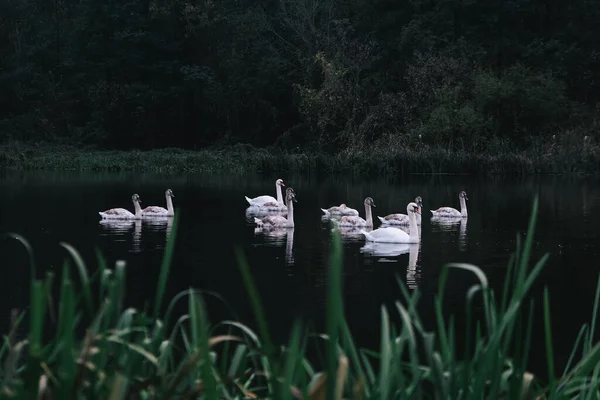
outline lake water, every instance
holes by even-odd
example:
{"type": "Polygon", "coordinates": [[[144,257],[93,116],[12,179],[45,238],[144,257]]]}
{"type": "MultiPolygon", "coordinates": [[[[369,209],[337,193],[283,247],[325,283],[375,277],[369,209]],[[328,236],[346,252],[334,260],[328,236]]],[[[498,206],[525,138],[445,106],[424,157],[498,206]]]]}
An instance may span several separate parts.
{"type": "MultiPolygon", "coordinates": [[[[406,211],[406,205],[418,195],[423,197],[424,208],[420,246],[411,246],[397,256],[377,257],[364,250],[365,241],[360,236],[344,240],[344,294],[347,318],[360,345],[377,348],[379,340],[380,306],[401,296],[395,278],[396,273],[412,288],[418,287],[422,294],[419,306],[427,326],[434,329],[433,298],[441,269],[446,262],[465,262],[481,266],[494,288],[501,288],[509,256],[515,249],[517,232],[525,233],[535,193],[540,195],[539,213],[532,262],[548,251],[552,256],[533,292],[539,317],[542,313],[540,294],[544,284],[551,288],[553,334],[559,366],[565,362],[580,326],[591,318],[594,293],[599,272],[600,192],[596,178],[531,177],[515,179],[417,175],[373,181],[326,177],[264,176],[160,176],[123,174],[29,173],[4,173],[0,179],[0,232],[18,232],[33,245],[40,278],[47,269],[59,270],[67,253],[58,246],[62,240],[79,250],[92,269],[96,267],[94,248],[98,246],[111,264],[120,259],[127,260],[128,303],[137,307],[152,304],[168,226],[139,223],[110,228],[99,223],[98,211],[118,206],[132,209],[131,195],[138,192],[144,205],[165,205],[164,190],[171,187],[175,195],[174,203],[181,216],[167,298],[192,286],[221,294],[228,306],[215,299],[207,299],[212,321],[234,317],[254,327],[253,318],[234,255],[235,245],[244,250],[261,295],[274,337],[280,342],[286,341],[293,320],[300,315],[313,322],[317,329],[323,330],[330,243],[330,226],[322,221],[320,209],[344,202],[364,215],[363,199],[369,195],[375,200],[374,216],[406,211]],[[274,239],[255,233],[254,224],[247,220],[244,196],[275,195],[275,180],[280,177],[296,191],[295,227],[288,236],[274,239]],[[429,210],[444,206],[459,208],[458,194],[462,189],[468,193],[469,219],[453,226],[432,225],[429,210]]],[[[25,252],[15,241],[1,242],[5,277],[1,282],[0,317],[4,333],[12,307],[24,308],[28,303],[29,270],[25,252]]],[[[448,308],[460,314],[465,293],[474,281],[468,273],[454,272],[447,283],[448,308]]],[[[543,337],[537,337],[533,344],[533,363],[544,367],[543,337]]]]}

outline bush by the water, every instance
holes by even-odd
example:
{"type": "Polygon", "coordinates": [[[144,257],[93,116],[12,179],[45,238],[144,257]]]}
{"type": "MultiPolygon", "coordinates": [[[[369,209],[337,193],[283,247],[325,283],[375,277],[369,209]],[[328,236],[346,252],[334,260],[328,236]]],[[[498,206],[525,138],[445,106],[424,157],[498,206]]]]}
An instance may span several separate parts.
{"type": "MultiPolygon", "coordinates": [[[[600,74],[599,5],[583,0],[559,0],[551,7],[543,0],[517,0],[512,2],[432,1],[393,2],[382,0],[324,0],[308,4],[303,0],[194,2],[179,0],[168,3],[152,0],[62,2],[0,0],[0,143],[46,141],[57,145],[94,146],[100,149],[145,150],[160,148],[204,149],[208,146],[247,143],[257,147],[274,146],[285,152],[352,154],[374,147],[393,152],[413,153],[434,163],[442,149],[454,154],[428,169],[449,168],[480,157],[525,158],[547,157],[549,161],[516,162],[528,170],[540,169],[593,171],[588,161],[579,162],[580,149],[598,142],[600,74]]],[[[598,166],[597,150],[583,154],[598,166]]]]}

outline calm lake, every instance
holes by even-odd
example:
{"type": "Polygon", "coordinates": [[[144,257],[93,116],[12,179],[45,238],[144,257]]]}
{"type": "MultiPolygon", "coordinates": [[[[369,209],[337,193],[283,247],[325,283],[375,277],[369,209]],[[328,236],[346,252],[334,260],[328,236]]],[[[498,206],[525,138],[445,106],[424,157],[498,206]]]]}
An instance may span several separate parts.
{"type": "MultiPolygon", "coordinates": [[[[481,267],[495,288],[501,289],[508,259],[516,244],[516,234],[526,230],[535,193],[540,201],[532,264],[548,251],[552,256],[532,294],[538,311],[536,332],[541,333],[543,284],[551,289],[553,337],[558,365],[564,365],[582,323],[590,321],[599,268],[598,258],[600,233],[600,192],[597,179],[548,177],[509,178],[417,175],[372,181],[330,177],[197,175],[157,176],[140,174],[4,173],[0,179],[0,232],[15,232],[25,237],[33,246],[40,278],[47,269],[59,271],[67,252],[58,245],[63,240],[78,249],[92,270],[96,265],[94,249],[97,245],[112,265],[117,260],[127,261],[128,304],[139,308],[152,303],[169,225],[136,223],[114,226],[101,225],[98,212],[115,206],[133,210],[131,195],[138,192],[144,205],[165,205],[164,190],[173,189],[175,206],[181,213],[167,300],[180,291],[192,287],[217,292],[227,303],[207,297],[211,319],[237,318],[255,328],[250,308],[235,258],[234,247],[239,246],[245,253],[259,289],[275,340],[285,342],[294,319],[302,315],[320,330],[324,329],[325,304],[331,236],[330,225],[322,221],[320,209],[344,202],[364,215],[363,201],[368,195],[375,200],[374,215],[383,216],[393,212],[406,213],[406,205],[420,194],[424,207],[420,246],[408,246],[399,254],[380,256],[371,254],[360,236],[344,240],[344,288],[346,315],[360,346],[378,347],[381,304],[400,298],[396,274],[412,289],[417,287],[422,293],[419,305],[427,327],[434,330],[433,299],[441,269],[446,262],[471,263],[481,267]],[[271,238],[255,233],[254,224],[245,215],[247,204],[243,196],[275,195],[275,180],[279,178],[296,191],[295,228],[285,237],[271,238]],[[468,193],[468,220],[447,227],[431,223],[429,210],[444,206],[459,208],[458,194],[462,189],[468,193]]],[[[15,241],[1,241],[5,277],[1,282],[0,319],[5,333],[11,308],[28,306],[29,270],[25,250],[15,241]]],[[[447,309],[461,315],[465,293],[475,280],[466,272],[452,272],[447,287],[447,309]]],[[[533,336],[533,363],[543,368],[545,355],[542,336],[533,336]]],[[[187,311],[183,301],[180,312],[187,311]]]]}

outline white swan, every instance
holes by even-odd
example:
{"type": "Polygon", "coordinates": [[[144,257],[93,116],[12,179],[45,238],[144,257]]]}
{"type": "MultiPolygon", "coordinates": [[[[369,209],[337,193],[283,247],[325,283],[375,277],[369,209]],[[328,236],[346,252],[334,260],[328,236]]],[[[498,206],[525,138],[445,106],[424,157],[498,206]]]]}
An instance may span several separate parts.
{"type": "Polygon", "coordinates": [[[293,202],[297,202],[293,188],[287,188],[286,193],[286,199],[288,210],[287,218],[280,215],[270,215],[263,218],[262,219],[256,218],[254,220],[258,227],[265,229],[279,228],[286,227],[294,227],[293,212],[293,202]]]}
{"type": "Polygon", "coordinates": [[[341,227],[372,227],[373,225],[371,206],[376,207],[372,198],[367,196],[364,201],[366,220],[358,216],[344,216],[336,223],[341,227]]]}
{"type": "MultiPolygon", "coordinates": [[[[377,217],[383,225],[409,225],[410,222],[407,214],[394,213],[388,215],[384,217],[377,217]]],[[[419,195],[415,198],[415,202],[422,210],[422,199],[419,195]]],[[[421,225],[421,215],[420,212],[417,216],[417,225],[421,225]]]]}
{"type": "Polygon", "coordinates": [[[252,199],[246,196],[245,197],[246,201],[252,206],[261,206],[265,203],[269,203],[272,202],[276,203],[283,204],[282,190],[281,187],[285,185],[282,179],[277,179],[275,185],[276,183],[276,190],[277,200],[273,197],[268,195],[264,195],[253,198],[252,199]]]}
{"type": "Polygon", "coordinates": [[[281,203],[277,201],[268,201],[270,202],[266,202],[259,206],[259,212],[265,212],[263,211],[269,212],[273,211],[280,212],[287,212],[287,206],[281,202],[281,203]]]}
{"type": "Polygon", "coordinates": [[[166,189],[165,193],[167,208],[162,207],[158,206],[148,206],[142,210],[142,217],[146,218],[165,217],[169,217],[174,216],[174,211],[172,199],[174,195],[171,189],[166,189]]]}
{"type": "Polygon", "coordinates": [[[379,228],[370,232],[363,230],[360,231],[365,237],[366,240],[371,242],[388,243],[419,243],[420,241],[415,214],[421,213],[419,207],[416,203],[412,202],[407,205],[407,211],[410,221],[410,235],[400,229],[393,227],[387,227],[379,228]]]}
{"type": "Polygon", "coordinates": [[[431,210],[434,217],[463,217],[463,218],[468,216],[466,202],[468,199],[467,195],[465,191],[461,191],[459,194],[460,207],[461,209],[459,212],[457,209],[450,207],[441,207],[436,210],[431,210]]]}
{"type": "Polygon", "coordinates": [[[103,219],[118,219],[122,220],[141,219],[142,217],[142,211],[140,206],[141,200],[138,194],[132,194],[132,200],[134,204],[135,215],[128,210],[123,208],[113,208],[99,213],[103,219]]]}
{"type": "Polygon", "coordinates": [[[331,215],[354,216],[358,216],[359,212],[355,209],[349,207],[344,203],[343,203],[339,205],[341,206],[333,206],[328,209],[325,209],[321,208],[322,211],[326,217],[330,216],[331,215]]]}

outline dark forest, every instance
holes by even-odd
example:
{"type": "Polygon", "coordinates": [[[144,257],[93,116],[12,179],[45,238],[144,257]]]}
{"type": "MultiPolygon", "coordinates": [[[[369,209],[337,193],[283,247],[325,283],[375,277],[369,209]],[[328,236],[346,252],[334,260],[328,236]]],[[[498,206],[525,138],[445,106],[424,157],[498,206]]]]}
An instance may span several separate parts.
{"type": "Polygon", "coordinates": [[[108,149],[141,150],[170,147],[193,149],[240,143],[261,147],[275,146],[288,151],[320,151],[334,153],[341,150],[422,145],[472,152],[500,152],[566,143],[591,143],[597,134],[600,75],[600,1],[588,0],[561,0],[549,3],[541,0],[413,0],[401,1],[379,0],[224,0],[220,1],[154,0],[0,0],[0,142],[46,142],[108,149]]]}

